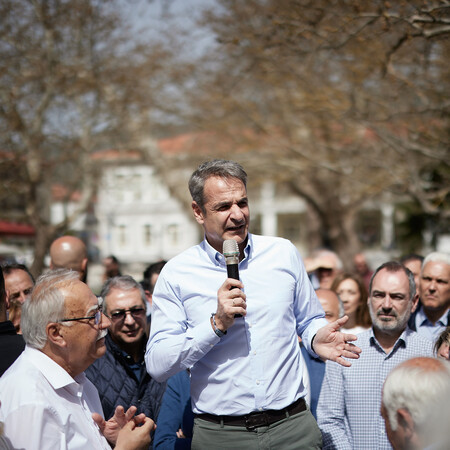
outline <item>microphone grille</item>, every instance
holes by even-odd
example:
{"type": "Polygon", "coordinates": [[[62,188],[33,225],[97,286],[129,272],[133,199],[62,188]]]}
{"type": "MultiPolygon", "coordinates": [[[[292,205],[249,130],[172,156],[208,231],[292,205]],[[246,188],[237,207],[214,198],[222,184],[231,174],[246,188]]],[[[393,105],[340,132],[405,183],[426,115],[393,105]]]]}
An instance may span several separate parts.
{"type": "Polygon", "coordinates": [[[239,254],[239,250],[238,245],[236,241],[232,239],[228,239],[223,242],[223,253],[224,255],[229,254],[239,254]]]}

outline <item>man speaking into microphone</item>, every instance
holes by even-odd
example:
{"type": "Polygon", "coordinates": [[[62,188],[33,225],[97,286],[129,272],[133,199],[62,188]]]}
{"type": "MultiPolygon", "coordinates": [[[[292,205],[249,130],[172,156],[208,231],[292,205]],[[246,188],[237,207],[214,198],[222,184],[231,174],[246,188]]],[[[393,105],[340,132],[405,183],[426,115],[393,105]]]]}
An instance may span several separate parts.
{"type": "Polygon", "coordinates": [[[358,358],[360,350],[351,343],[357,336],[340,333],[339,328],[347,321],[346,317],[328,324],[295,246],[285,239],[249,234],[249,209],[246,186],[248,176],[241,165],[232,161],[216,160],[201,164],[189,180],[193,213],[198,223],[203,226],[205,237],[202,242],[170,260],[162,270],[154,290],[151,333],[145,357],[148,372],[158,381],[163,381],[181,370],[190,369],[192,406],[195,416],[192,448],[197,449],[278,449],[321,448],[321,433],[304,400],[306,389],[302,382],[302,372],[307,369],[302,365],[297,336],[301,336],[305,346],[314,356],[332,360],[345,366],[352,365],[345,358],[358,358]],[[227,277],[226,259],[223,253],[224,242],[233,239],[238,245],[238,271],[233,269],[233,277],[227,277]]]}

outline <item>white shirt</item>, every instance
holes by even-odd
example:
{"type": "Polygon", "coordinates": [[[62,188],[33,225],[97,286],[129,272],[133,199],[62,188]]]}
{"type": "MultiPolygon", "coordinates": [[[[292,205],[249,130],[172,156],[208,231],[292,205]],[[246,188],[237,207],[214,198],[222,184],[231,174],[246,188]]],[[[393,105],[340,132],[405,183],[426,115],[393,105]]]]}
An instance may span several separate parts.
{"type": "Polygon", "coordinates": [[[349,328],[341,328],[340,331],[344,333],[357,335],[358,334],[362,332],[366,331],[371,328],[370,327],[356,326],[355,327],[349,328]]]}
{"type": "Polygon", "coordinates": [[[224,256],[212,248],[206,240],[175,257],[166,264],[157,281],[154,292],[151,334],[146,353],[147,370],[156,380],[161,381],[182,370],[191,368],[191,396],[194,412],[221,415],[243,415],[253,411],[284,408],[308,393],[302,375],[306,369],[297,339],[300,334],[306,348],[311,351],[311,340],[320,328],[328,324],[297,250],[289,241],[275,237],[265,237],[249,234],[244,258],[239,264],[239,274],[246,294],[247,316],[236,319],[223,338],[217,337],[210,324],[211,313],[217,310],[217,291],[228,276],[224,256]]]}
{"type": "Polygon", "coordinates": [[[27,346],[22,354],[0,379],[0,421],[4,423],[4,435],[10,440],[13,447],[28,450],[85,449],[107,449],[111,448],[92,418],[93,411],[103,415],[100,400],[96,389],[83,373],[73,378],[58,364],[42,352],[27,346]]]}

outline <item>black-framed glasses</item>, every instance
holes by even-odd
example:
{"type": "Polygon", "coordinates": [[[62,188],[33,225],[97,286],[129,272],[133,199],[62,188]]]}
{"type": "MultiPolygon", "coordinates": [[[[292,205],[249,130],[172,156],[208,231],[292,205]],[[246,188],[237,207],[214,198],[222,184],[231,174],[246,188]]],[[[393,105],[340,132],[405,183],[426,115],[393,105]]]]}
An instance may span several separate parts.
{"type": "Polygon", "coordinates": [[[94,315],[85,317],[72,318],[62,319],[58,321],[61,322],[77,321],[81,320],[90,320],[94,319],[94,324],[97,325],[101,322],[102,318],[102,309],[99,308],[94,315]]]}
{"type": "Polygon", "coordinates": [[[140,307],[136,307],[132,308],[112,311],[110,314],[110,319],[115,322],[123,321],[124,320],[127,313],[130,313],[135,320],[137,319],[141,319],[146,315],[146,311],[144,308],[140,307]]]}
{"type": "Polygon", "coordinates": [[[101,322],[102,318],[103,310],[103,300],[100,296],[98,299],[98,308],[94,315],[90,316],[74,318],[72,318],[62,319],[57,322],[66,322],[84,320],[94,320],[94,324],[97,325],[101,322]]]}

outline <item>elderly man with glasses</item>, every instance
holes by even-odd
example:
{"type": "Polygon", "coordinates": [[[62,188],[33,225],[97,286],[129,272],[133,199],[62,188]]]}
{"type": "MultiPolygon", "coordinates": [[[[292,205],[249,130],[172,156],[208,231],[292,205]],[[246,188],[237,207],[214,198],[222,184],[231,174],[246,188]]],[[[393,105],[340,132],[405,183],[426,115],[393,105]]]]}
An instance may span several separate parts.
{"type": "Polygon", "coordinates": [[[83,372],[96,360],[105,354],[105,334],[111,322],[102,312],[102,303],[79,278],[77,272],[60,269],[47,273],[39,278],[30,298],[24,302],[22,316],[22,329],[26,347],[22,354],[0,379],[0,421],[4,423],[3,442],[11,448],[40,449],[110,449],[110,443],[117,448],[141,448],[143,442],[147,447],[150,442],[149,433],[154,426],[153,421],[142,415],[132,418],[137,408],[129,408],[125,414],[123,406],[118,407],[108,422],[104,420],[101,403],[96,389],[83,372]],[[142,428],[134,426],[143,422],[142,428]]]}
{"type": "Polygon", "coordinates": [[[147,342],[146,327],[146,297],[141,285],[129,276],[120,276],[109,279],[103,286],[101,296],[104,300],[104,310],[111,322],[108,333],[105,338],[106,352],[104,356],[96,360],[86,371],[86,375],[98,389],[104,412],[106,418],[112,417],[118,404],[128,407],[135,405],[138,409],[138,413],[143,413],[153,419],[157,417],[165,387],[165,383],[156,382],[146,371],[144,360],[144,354],[147,342]]]}

